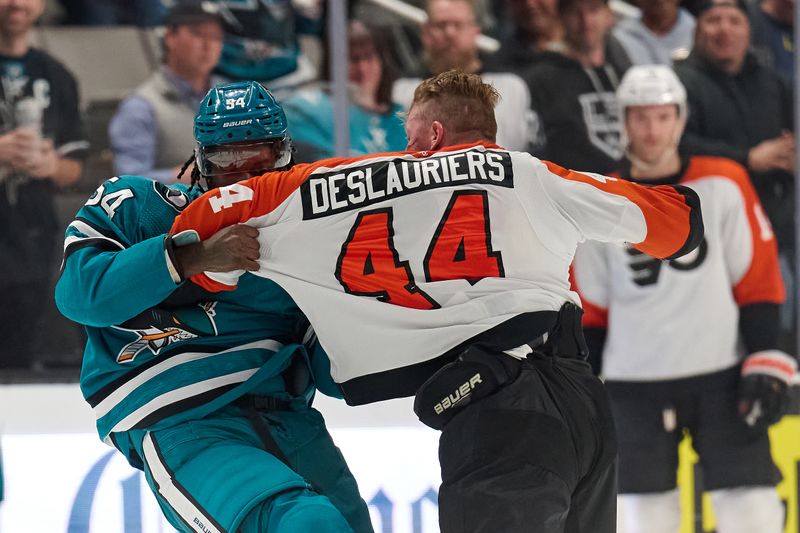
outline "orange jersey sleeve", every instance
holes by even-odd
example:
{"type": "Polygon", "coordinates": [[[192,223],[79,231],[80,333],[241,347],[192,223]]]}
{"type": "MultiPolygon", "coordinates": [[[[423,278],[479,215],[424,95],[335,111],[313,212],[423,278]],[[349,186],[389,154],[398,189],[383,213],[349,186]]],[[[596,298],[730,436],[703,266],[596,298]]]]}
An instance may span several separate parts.
{"type": "MultiPolygon", "coordinates": [[[[224,227],[247,222],[272,212],[286,200],[314,171],[327,165],[334,165],[349,161],[345,159],[329,159],[310,164],[299,164],[287,171],[270,172],[232,185],[208,191],[189,205],[175,220],[170,232],[174,237],[187,232],[195,234],[201,240],[206,240],[224,227]]],[[[196,284],[212,292],[234,289],[236,287],[214,280],[204,273],[193,275],[191,280],[196,284]]]]}
{"type": "Polygon", "coordinates": [[[608,194],[624,197],[638,207],[644,217],[646,228],[644,238],[638,242],[631,242],[638,250],[657,258],[671,258],[683,255],[694,249],[701,241],[703,234],[703,227],[699,197],[693,191],[681,186],[644,186],[620,179],[569,170],[547,161],[543,161],[550,172],[566,180],[586,184],[608,194]]]}

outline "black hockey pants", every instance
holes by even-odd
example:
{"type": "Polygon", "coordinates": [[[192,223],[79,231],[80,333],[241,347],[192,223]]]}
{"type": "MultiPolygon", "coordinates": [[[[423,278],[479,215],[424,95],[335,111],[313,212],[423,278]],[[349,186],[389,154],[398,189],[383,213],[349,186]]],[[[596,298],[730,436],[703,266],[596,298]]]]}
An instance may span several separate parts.
{"type": "Polygon", "coordinates": [[[467,406],[443,428],[439,450],[443,481],[439,495],[440,526],[442,533],[516,533],[613,533],[616,528],[616,441],[609,403],[604,387],[580,354],[550,349],[546,346],[522,361],[519,376],[490,396],[467,406]]]}

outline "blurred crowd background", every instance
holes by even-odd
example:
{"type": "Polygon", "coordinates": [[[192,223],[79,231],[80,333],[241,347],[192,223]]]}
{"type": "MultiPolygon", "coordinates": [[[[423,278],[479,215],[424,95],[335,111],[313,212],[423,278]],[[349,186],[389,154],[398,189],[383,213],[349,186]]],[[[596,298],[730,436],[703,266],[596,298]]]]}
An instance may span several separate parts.
{"type": "MultiPolygon", "coordinates": [[[[200,99],[212,84],[231,79],[256,79],[265,84],[285,106],[298,162],[334,156],[335,112],[330,83],[334,62],[328,48],[329,8],[325,0],[256,0],[185,2],[149,0],[0,0],[0,378],[0,382],[77,381],[84,342],[82,329],[58,315],[51,292],[58,275],[64,229],[94,190],[112,175],[137,174],[170,184],[192,154],[192,118],[200,99]]],[[[786,351],[795,353],[794,208],[794,0],[638,0],[639,4],[599,0],[353,0],[346,2],[349,153],[354,154],[405,149],[406,141],[399,113],[409,104],[418,80],[456,66],[480,74],[499,90],[498,143],[582,171],[610,173],[624,154],[614,92],[625,70],[633,64],[661,63],[673,66],[688,90],[690,119],[680,147],[683,152],[729,156],[746,166],[778,237],[788,301],[782,317],[786,351]],[[720,1],[732,9],[713,10],[720,1]]]]}

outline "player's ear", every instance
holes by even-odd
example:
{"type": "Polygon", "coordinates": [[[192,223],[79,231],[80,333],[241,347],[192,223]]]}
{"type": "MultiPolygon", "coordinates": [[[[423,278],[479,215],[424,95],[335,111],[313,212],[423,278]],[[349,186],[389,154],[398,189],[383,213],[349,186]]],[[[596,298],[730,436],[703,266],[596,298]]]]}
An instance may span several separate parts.
{"type": "Polygon", "coordinates": [[[431,145],[429,150],[434,151],[439,149],[443,147],[444,145],[445,129],[442,123],[438,121],[434,121],[431,125],[431,145]]]}

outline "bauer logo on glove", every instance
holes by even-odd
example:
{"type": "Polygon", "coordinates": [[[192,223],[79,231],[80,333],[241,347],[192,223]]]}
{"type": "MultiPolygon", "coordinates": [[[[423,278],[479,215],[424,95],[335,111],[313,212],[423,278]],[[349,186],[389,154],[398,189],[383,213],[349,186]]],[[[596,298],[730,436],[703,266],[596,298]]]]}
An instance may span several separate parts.
{"type": "MultiPolygon", "coordinates": [[[[434,429],[441,429],[459,412],[467,405],[490,395],[503,385],[514,379],[517,375],[499,359],[508,356],[488,350],[477,345],[467,349],[454,361],[444,366],[427,380],[419,389],[415,397],[414,410],[421,422],[434,429]]],[[[518,363],[511,366],[516,368],[516,374],[519,370],[518,363]]]]}

